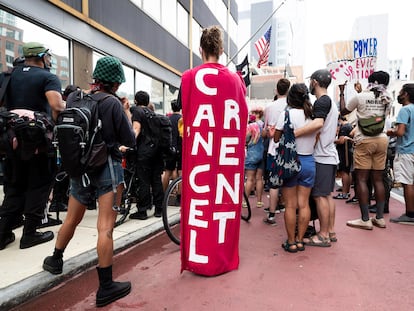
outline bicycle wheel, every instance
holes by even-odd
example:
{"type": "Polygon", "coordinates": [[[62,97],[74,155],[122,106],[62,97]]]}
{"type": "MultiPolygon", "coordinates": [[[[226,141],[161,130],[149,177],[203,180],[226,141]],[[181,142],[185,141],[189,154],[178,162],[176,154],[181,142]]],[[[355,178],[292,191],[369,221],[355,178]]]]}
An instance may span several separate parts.
{"type": "Polygon", "coordinates": [[[162,217],[164,228],[166,232],[169,237],[175,244],[180,245],[180,230],[181,208],[181,184],[183,178],[179,177],[172,181],[167,188],[164,196],[162,212],[162,217]]]}
{"type": "Polygon", "coordinates": [[[245,204],[246,202],[245,206],[242,206],[241,217],[244,221],[248,222],[250,220],[251,216],[251,207],[250,205],[248,196],[244,190],[243,195],[245,204]]]}

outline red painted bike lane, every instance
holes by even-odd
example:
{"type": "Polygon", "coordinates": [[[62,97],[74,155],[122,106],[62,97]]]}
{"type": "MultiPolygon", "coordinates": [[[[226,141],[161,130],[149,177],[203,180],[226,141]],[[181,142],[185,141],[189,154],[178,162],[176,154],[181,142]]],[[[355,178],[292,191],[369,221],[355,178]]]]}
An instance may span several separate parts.
{"type": "MultiPolygon", "coordinates": [[[[114,266],[114,279],[119,280],[131,280],[132,292],[127,296],[99,310],[186,310],[382,310],[413,310],[411,295],[414,291],[414,271],[413,267],[414,249],[411,242],[414,235],[414,226],[389,223],[387,219],[400,215],[404,210],[403,204],[391,198],[390,214],[386,215],[387,229],[375,228],[371,231],[350,228],[345,225],[346,220],[357,218],[359,214],[359,206],[347,204],[342,200],[337,200],[336,230],[339,240],[329,248],[307,247],[305,251],[291,254],[280,248],[286,236],[282,214],[277,214],[277,226],[268,226],[262,222],[264,211],[254,207],[255,200],[251,197],[253,215],[249,223],[241,222],[240,257],[240,269],[215,277],[202,277],[186,271],[180,274],[180,256],[179,247],[168,240],[165,234],[160,234],[117,255],[114,266]]],[[[98,280],[95,269],[91,269],[13,310],[94,310],[98,280]]]]}

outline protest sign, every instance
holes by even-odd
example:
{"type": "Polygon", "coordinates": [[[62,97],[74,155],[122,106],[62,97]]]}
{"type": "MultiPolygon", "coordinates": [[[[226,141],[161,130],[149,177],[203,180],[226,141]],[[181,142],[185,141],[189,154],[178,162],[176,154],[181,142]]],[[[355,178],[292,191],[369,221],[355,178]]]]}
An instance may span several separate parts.
{"type": "Polygon", "coordinates": [[[182,78],[181,91],[183,118],[184,122],[181,213],[181,271],[188,270],[198,274],[210,276],[221,274],[238,268],[239,260],[239,241],[241,209],[244,185],[244,163],[245,149],[244,145],[247,123],[246,87],[241,77],[219,64],[208,63],[187,71],[182,78]]]}
{"type": "Polygon", "coordinates": [[[371,73],[375,71],[378,51],[378,40],[375,38],[366,38],[364,39],[345,41],[340,41],[324,45],[326,59],[328,63],[327,67],[331,74],[333,83],[337,85],[345,83],[345,81],[352,82],[360,81],[368,78],[371,73]]]}

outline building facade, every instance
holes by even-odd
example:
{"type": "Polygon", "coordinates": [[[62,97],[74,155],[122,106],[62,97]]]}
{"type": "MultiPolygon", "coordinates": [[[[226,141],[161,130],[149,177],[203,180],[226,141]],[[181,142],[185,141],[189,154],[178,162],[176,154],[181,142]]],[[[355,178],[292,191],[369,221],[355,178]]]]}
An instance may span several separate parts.
{"type": "Polygon", "coordinates": [[[128,97],[132,102],[135,91],[144,90],[150,94],[158,112],[168,112],[170,108],[169,104],[171,100],[177,97],[181,76],[184,71],[202,63],[199,52],[199,40],[202,29],[211,25],[219,25],[224,31],[224,39],[225,51],[220,61],[224,65],[237,51],[237,38],[238,6],[236,0],[47,0],[0,0],[0,63],[2,72],[11,67],[14,59],[22,54],[22,47],[25,42],[36,41],[43,43],[53,52],[53,71],[61,79],[63,89],[67,84],[75,84],[87,90],[92,79],[91,75],[97,59],[104,55],[111,55],[119,58],[123,64],[127,82],[121,85],[119,95],[128,97]]]}

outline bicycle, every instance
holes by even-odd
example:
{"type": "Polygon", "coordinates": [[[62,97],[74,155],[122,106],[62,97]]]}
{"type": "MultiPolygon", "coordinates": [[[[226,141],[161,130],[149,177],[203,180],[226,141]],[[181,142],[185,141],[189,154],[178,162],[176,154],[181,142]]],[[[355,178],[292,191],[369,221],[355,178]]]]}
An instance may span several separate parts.
{"type": "MultiPolygon", "coordinates": [[[[180,245],[180,231],[181,209],[181,202],[180,198],[181,190],[182,177],[178,177],[171,182],[168,186],[165,192],[163,203],[162,214],[163,225],[166,232],[169,237],[175,244],[180,245]]],[[[242,209],[241,217],[244,221],[248,222],[251,217],[251,209],[248,197],[244,190],[243,196],[247,207],[242,209]]]]}
{"type": "Polygon", "coordinates": [[[138,187],[138,179],[136,173],[136,161],[135,159],[136,155],[136,151],[132,148],[128,148],[123,157],[123,163],[125,179],[127,186],[123,191],[121,203],[119,207],[114,207],[114,210],[118,212],[117,218],[114,227],[116,227],[124,223],[131,211],[132,203],[137,203],[138,199],[138,193],[137,195],[138,187]]]}

